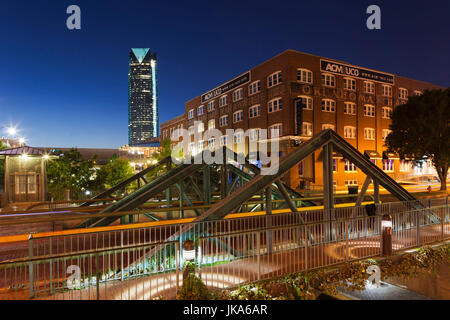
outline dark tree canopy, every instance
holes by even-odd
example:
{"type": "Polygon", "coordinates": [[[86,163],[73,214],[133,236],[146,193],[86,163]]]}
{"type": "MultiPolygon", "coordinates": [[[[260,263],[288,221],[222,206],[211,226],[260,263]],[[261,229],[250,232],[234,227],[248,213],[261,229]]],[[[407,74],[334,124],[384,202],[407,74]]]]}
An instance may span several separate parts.
{"type": "Polygon", "coordinates": [[[436,169],[441,181],[441,190],[446,190],[446,180],[448,169],[450,165],[450,88],[443,90],[427,90],[420,96],[414,96],[410,97],[407,103],[396,107],[392,114],[392,123],[390,126],[392,133],[386,138],[386,143],[390,151],[395,151],[402,157],[416,160],[431,159],[436,169]]]}

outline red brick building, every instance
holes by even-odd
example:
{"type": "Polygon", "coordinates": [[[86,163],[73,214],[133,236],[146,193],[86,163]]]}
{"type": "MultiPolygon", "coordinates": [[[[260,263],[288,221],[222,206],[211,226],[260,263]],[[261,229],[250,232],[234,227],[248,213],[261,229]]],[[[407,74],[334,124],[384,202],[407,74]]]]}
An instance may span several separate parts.
{"type": "MultiPolygon", "coordinates": [[[[180,128],[186,128],[193,132],[194,121],[203,122],[200,131],[210,128],[220,129],[224,135],[226,129],[269,129],[269,135],[279,133],[279,137],[272,137],[280,140],[281,156],[286,155],[301,142],[324,129],[332,128],[358,150],[370,157],[372,161],[395,179],[400,180],[424,171],[424,168],[415,168],[410,162],[399,159],[398,155],[385,153],[384,138],[389,134],[390,114],[395,106],[407,102],[408,96],[421,94],[424,90],[441,88],[432,84],[362,67],[352,65],[345,62],[290,50],[287,50],[235,78],[186,102],[184,114],[161,125],[162,138],[169,137],[180,128]]],[[[321,152],[316,152],[314,156],[304,160],[284,178],[294,189],[302,184],[320,186],[322,182],[322,171],[321,152]]],[[[334,159],[334,181],[337,188],[355,185],[361,185],[366,176],[340,155],[335,152],[334,159]]],[[[221,137],[221,141],[202,141],[194,148],[201,149],[213,144],[216,148],[226,142],[221,137]]]]}

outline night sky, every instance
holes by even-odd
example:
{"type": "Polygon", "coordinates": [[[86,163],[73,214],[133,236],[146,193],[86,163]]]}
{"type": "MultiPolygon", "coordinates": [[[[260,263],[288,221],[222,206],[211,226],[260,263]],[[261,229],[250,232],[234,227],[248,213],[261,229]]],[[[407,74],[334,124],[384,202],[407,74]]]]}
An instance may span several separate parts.
{"type": "Polygon", "coordinates": [[[184,112],[184,103],[287,49],[291,49],[346,61],[350,63],[429,82],[446,87],[450,86],[450,1],[301,1],[168,1],[32,0],[26,1],[0,0],[0,130],[11,124],[17,125],[30,146],[81,147],[118,147],[127,143],[127,91],[128,55],[131,47],[148,47],[158,55],[159,75],[160,122],[166,121],[184,112]],[[366,8],[372,4],[380,5],[382,12],[382,30],[371,31],[366,28],[366,8]],[[80,6],[82,14],[82,30],[71,31],[66,28],[66,8],[73,4],[80,6]]]}

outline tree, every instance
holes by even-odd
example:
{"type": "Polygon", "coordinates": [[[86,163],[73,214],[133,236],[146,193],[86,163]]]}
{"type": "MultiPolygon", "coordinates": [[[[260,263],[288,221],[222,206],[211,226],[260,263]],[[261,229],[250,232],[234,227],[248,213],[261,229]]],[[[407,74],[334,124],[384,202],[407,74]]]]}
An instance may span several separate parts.
{"type": "Polygon", "coordinates": [[[400,156],[416,160],[431,159],[441,182],[441,190],[446,190],[446,183],[447,175],[450,164],[450,88],[443,90],[426,90],[423,95],[410,97],[407,103],[396,107],[392,114],[392,123],[389,128],[393,131],[387,137],[386,141],[389,151],[396,151],[400,156]]]}
{"type": "Polygon", "coordinates": [[[127,159],[118,158],[117,156],[113,156],[110,160],[110,162],[99,169],[97,173],[96,184],[101,185],[108,189],[129,178],[134,175],[132,167],[127,159]]]}
{"type": "Polygon", "coordinates": [[[48,186],[51,193],[60,190],[67,189],[73,192],[78,192],[89,188],[94,185],[95,174],[94,161],[96,157],[94,156],[92,159],[84,160],[76,148],[72,148],[71,150],[63,153],[56,159],[49,161],[47,167],[48,186]]]}

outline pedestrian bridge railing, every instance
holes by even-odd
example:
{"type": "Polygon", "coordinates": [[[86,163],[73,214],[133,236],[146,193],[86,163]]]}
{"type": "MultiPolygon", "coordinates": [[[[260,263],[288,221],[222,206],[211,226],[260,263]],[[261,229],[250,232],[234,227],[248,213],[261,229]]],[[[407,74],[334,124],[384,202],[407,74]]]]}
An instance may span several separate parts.
{"type": "Polygon", "coordinates": [[[193,260],[199,267],[199,275],[209,288],[226,288],[249,282],[371,257],[382,254],[382,216],[388,212],[392,218],[392,248],[394,252],[450,239],[450,217],[448,201],[444,198],[427,201],[425,209],[411,211],[412,203],[389,203],[377,205],[375,216],[367,216],[364,207],[268,215],[232,219],[109,231],[37,238],[30,237],[23,245],[23,256],[13,260],[0,262],[0,299],[150,299],[161,295],[172,296],[182,284],[182,269],[186,260],[193,260]],[[189,238],[194,246],[187,249],[184,245],[189,238]],[[171,238],[175,234],[182,234],[177,238],[171,238]],[[427,215],[427,211],[432,211],[434,215],[427,215]]]}

